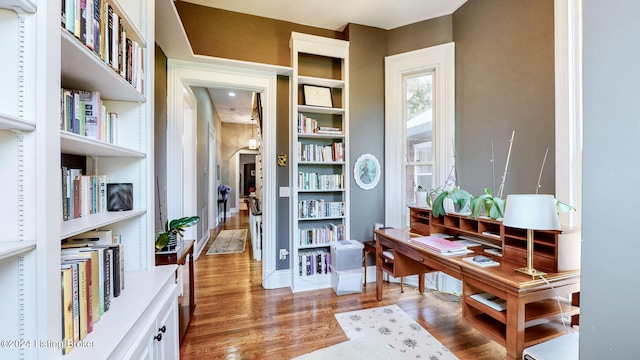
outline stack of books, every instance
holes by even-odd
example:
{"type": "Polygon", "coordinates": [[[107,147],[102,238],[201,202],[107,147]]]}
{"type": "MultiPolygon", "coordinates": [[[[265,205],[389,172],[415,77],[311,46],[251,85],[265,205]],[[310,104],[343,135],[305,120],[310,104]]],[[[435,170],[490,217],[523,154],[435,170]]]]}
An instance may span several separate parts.
{"type": "Polygon", "coordinates": [[[463,255],[467,254],[467,246],[457,243],[453,241],[438,237],[432,236],[423,236],[409,239],[411,243],[443,255],[463,255]]]}

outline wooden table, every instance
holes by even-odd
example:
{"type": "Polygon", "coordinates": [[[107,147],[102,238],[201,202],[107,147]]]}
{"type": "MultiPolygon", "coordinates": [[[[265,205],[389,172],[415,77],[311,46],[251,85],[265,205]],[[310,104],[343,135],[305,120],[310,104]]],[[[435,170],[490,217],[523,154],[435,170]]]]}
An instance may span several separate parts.
{"type": "MultiPolygon", "coordinates": [[[[177,252],[171,253],[156,253],[155,255],[156,265],[165,265],[170,264],[185,265],[188,256],[189,258],[189,281],[188,304],[179,304],[180,339],[180,342],[182,342],[194,313],[196,305],[195,300],[194,264],[193,251],[194,253],[194,240],[182,240],[182,246],[178,246],[177,252]]],[[[177,271],[175,276],[178,276],[177,271]]]]}
{"type": "MultiPolygon", "coordinates": [[[[466,322],[506,348],[507,352],[507,359],[521,359],[524,348],[528,347],[564,334],[566,330],[558,320],[561,314],[572,317],[572,322],[577,321],[580,284],[580,271],[549,273],[546,278],[549,284],[541,279],[533,280],[524,274],[516,273],[514,269],[520,266],[503,261],[498,256],[495,260],[501,262],[500,266],[483,268],[461,259],[475,255],[457,256],[444,256],[417,246],[408,241],[413,235],[409,234],[408,229],[375,230],[377,236],[376,253],[376,295],[378,300],[382,300],[383,290],[382,273],[386,272],[396,277],[400,276],[419,275],[419,292],[424,292],[424,274],[433,271],[441,271],[463,281],[462,315],[466,322]],[[470,297],[472,294],[487,292],[506,300],[506,311],[498,311],[470,297]],[[559,307],[555,296],[571,296],[571,300],[560,300],[562,312],[559,307]]],[[[482,252],[481,248],[474,247],[470,249],[482,252]]]]}
{"type": "Polygon", "coordinates": [[[223,222],[226,222],[227,203],[227,199],[218,199],[218,209],[219,213],[221,211],[223,215],[223,222]],[[221,207],[222,209],[222,210],[220,209],[221,207]]]}

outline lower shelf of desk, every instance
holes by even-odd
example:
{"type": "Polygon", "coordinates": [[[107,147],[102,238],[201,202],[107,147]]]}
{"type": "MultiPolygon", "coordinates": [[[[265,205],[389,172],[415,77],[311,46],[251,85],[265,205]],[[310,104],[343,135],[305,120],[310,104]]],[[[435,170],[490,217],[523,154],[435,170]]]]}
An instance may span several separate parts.
{"type": "MultiPolygon", "coordinates": [[[[558,306],[558,301],[555,299],[547,299],[541,301],[530,303],[525,305],[525,347],[531,346],[551,339],[566,333],[566,329],[561,320],[561,316],[566,317],[579,314],[579,308],[573,305],[567,300],[560,301],[562,312],[558,306]]],[[[465,315],[465,321],[470,325],[483,333],[495,341],[504,346],[506,345],[507,328],[506,324],[507,320],[506,311],[497,311],[465,295],[465,305],[473,308],[472,314],[465,315]]],[[[570,328],[570,321],[565,319],[566,326],[570,328]]]]}

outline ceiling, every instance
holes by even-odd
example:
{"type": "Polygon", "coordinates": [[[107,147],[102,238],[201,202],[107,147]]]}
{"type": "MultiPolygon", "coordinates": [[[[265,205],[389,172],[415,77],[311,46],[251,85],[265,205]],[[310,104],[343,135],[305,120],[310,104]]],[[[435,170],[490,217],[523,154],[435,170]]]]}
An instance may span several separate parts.
{"type": "MultiPolygon", "coordinates": [[[[337,31],[342,31],[348,23],[352,23],[381,28],[387,30],[422,21],[450,14],[464,4],[467,0],[333,0],[270,0],[266,1],[248,0],[182,0],[187,2],[242,13],[337,31]]],[[[248,91],[212,88],[208,90],[222,122],[251,123],[253,93],[248,91]],[[233,90],[237,96],[231,97],[227,94],[233,90]]]]}
{"type": "Polygon", "coordinates": [[[221,88],[208,88],[209,95],[222,122],[227,122],[249,124],[256,123],[252,121],[253,107],[253,91],[244,90],[221,88]],[[234,96],[229,95],[232,92],[234,96]]]}
{"type": "Polygon", "coordinates": [[[250,0],[182,0],[186,2],[242,13],[291,22],[299,24],[333,30],[342,31],[349,22],[388,30],[410,24],[450,14],[464,4],[468,0],[332,0],[270,0],[266,1],[250,0]]]}

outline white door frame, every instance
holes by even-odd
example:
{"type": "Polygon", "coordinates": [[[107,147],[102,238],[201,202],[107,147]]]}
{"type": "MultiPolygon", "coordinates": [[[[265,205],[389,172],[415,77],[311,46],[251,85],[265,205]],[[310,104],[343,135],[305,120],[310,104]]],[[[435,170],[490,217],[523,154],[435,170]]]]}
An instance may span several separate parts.
{"type": "MultiPolygon", "coordinates": [[[[276,268],[276,201],[276,97],[277,75],[283,71],[280,67],[275,67],[272,71],[266,66],[256,70],[257,65],[241,62],[230,62],[234,66],[228,66],[211,63],[168,59],[167,66],[167,85],[168,89],[167,110],[168,121],[167,138],[167,169],[182,169],[182,145],[184,130],[182,122],[182,88],[188,86],[211,87],[230,87],[263,93],[264,116],[263,143],[262,142],[264,187],[263,194],[263,240],[263,253],[267,255],[262,260],[262,286],[267,289],[288,286],[288,284],[280,284],[277,277],[268,277],[276,268]]],[[[182,176],[175,171],[167,171],[167,212],[169,219],[182,216],[179,196],[183,193],[182,176]]]]}
{"type": "Polygon", "coordinates": [[[218,225],[216,213],[218,208],[216,195],[217,193],[217,165],[216,158],[217,154],[216,143],[216,133],[213,124],[209,123],[208,126],[208,142],[207,140],[208,148],[208,190],[208,227],[203,230],[207,232],[207,234],[203,234],[203,237],[208,239],[208,233],[212,229],[218,225]]]}
{"type": "MultiPolygon", "coordinates": [[[[194,189],[197,189],[196,166],[196,160],[197,146],[196,142],[197,114],[197,100],[190,87],[184,86],[182,90],[183,96],[183,123],[184,135],[182,138],[182,155],[183,159],[182,164],[183,187],[182,196],[182,213],[185,216],[198,215],[197,204],[197,195],[194,189]]],[[[197,238],[197,227],[193,226],[185,229],[183,236],[186,239],[193,239],[199,242],[197,238]]]]}
{"type": "MultiPolygon", "coordinates": [[[[234,174],[230,174],[230,177],[234,177],[232,181],[229,181],[233,184],[236,184],[236,187],[239,183],[239,179],[240,167],[239,169],[240,161],[240,155],[257,155],[260,153],[256,150],[240,149],[234,155],[231,161],[235,163],[236,170],[234,174]]],[[[239,197],[240,192],[238,187],[238,191],[235,192],[235,201],[236,207],[233,212],[239,211],[240,207],[240,195],[239,197]]],[[[244,176],[246,177],[246,173],[244,176]]]]}

